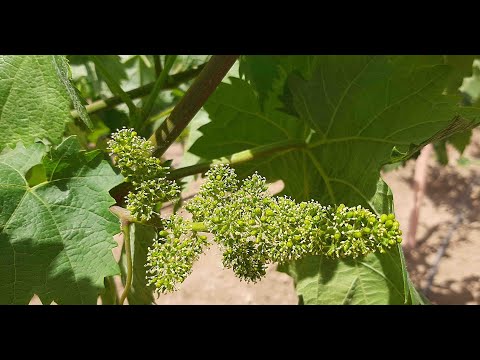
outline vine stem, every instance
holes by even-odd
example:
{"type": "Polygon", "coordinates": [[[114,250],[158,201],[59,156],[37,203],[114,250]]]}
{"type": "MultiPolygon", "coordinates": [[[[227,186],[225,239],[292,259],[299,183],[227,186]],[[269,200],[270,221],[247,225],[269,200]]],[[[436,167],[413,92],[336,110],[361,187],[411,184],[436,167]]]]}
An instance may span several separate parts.
{"type": "Polygon", "coordinates": [[[151,124],[155,122],[163,117],[167,116],[173,111],[174,107],[175,106],[170,106],[172,107],[167,108],[159,113],[155,115],[154,115],[144,122],[144,126],[151,124]]]}
{"type": "MultiPolygon", "coordinates": [[[[189,81],[197,76],[201,72],[205,65],[204,63],[196,68],[192,69],[176,74],[170,76],[162,89],[163,90],[167,90],[176,88],[181,84],[189,81]]],[[[114,96],[104,100],[98,100],[85,106],[87,113],[92,114],[100,111],[109,109],[123,103],[123,100],[118,96],[114,96]]],[[[126,92],[131,100],[143,97],[149,94],[152,90],[154,86],[153,82],[142,86],[126,92]]],[[[79,114],[76,110],[72,110],[70,115],[74,118],[79,118],[79,114]]]]}
{"type": "Polygon", "coordinates": [[[159,157],[164,153],[173,142],[181,133],[204,104],[220,83],[231,67],[237,59],[239,55],[214,55],[209,61],[171,113],[149,139],[154,144],[155,148],[153,155],[159,157]]]}
{"type": "Polygon", "coordinates": [[[307,147],[304,142],[296,140],[286,140],[279,142],[261,146],[235,153],[229,156],[219,158],[208,161],[197,163],[197,164],[173,170],[166,177],[172,180],[179,179],[188,176],[207,171],[213,164],[228,164],[233,166],[276,153],[283,151],[287,151],[307,147]]]}
{"type": "MultiPolygon", "coordinates": [[[[260,146],[208,161],[196,163],[197,164],[173,170],[167,176],[168,179],[175,180],[192,175],[205,172],[214,164],[227,164],[234,166],[281,152],[285,152],[297,149],[306,148],[307,145],[303,142],[298,140],[287,140],[260,146]]],[[[123,183],[125,184],[112,194],[119,204],[131,189],[130,183],[123,183]]],[[[128,216],[129,221],[136,222],[126,210],[118,206],[110,206],[110,211],[120,218],[128,216]]],[[[159,226],[160,224],[149,223],[155,220],[151,220],[147,225],[159,226]]]]}
{"type": "MultiPolygon", "coordinates": [[[[162,222],[156,222],[155,223],[149,222],[144,222],[136,220],[127,209],[123,208],[119,206],[115,205],[115,206],[110,207],[110,211],[116,215],[121,219],[122,229],[123,232],[123,224],[131,224],[136,223],[145,225],[154,226],[158,228],[162,228],[162,222]]],[[[193,231],[202,232],[208,232],[206,225],[202,222],[193,222],[191,225],[193,231]]]]}
{"type": "Polygon", "coordinates": [[[133,270],[131,250],[130,239],[130,227],[131,223],[123,218],[121,222],[122,229],[124,240],[125,249],[127,265],[127,277],[124,290],[121,296],[119,303],[121,305],[123,305],[125,300],[127,297],[132,284],[133,270]]]}
{"type": "Polygon", "coordinates": [[[163,70],[161,61],[160,56],[161,55],[153,55],[154,61],[155,71],[157,79],[158,78],[163,70]]]}
{"type": "Polygon", "coordinates": [[[109,209],[113,214],[119,218],[121,222],[136,223],[144,225],[152,226],[161,228],[162,226],[162,222],[157,219],[155,217],[147,221],[140,221],[135,219],[128,210],[117,205],[113,205],[109,209]]]}

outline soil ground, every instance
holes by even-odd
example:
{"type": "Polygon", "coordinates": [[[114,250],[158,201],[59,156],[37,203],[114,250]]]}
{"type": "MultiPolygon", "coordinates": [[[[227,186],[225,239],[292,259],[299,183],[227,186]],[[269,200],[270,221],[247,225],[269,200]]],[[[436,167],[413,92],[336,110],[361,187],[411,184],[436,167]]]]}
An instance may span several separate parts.
{"type": "MultiPolygon", "coordinates": [[[[423,289],[427,283],[428,273],[436,259],[438,250],[448,235],[452,235],[445,253],[440,259],[437,272],[427,296],[435,304],[480,304],[480,161],[480,130],[475,130],[471,142],[463,154],[475,163],[461,166],[457,164],[459,153],[449,147],[449,165],[440,167],[433,152],[429,162],[425,195],[420,212],[416,244],[412,251],[405,251],[406,258],[410,275],[417,288],[423,289]]],[[[410,160],[405,167],[382,175],[393,191],[396,212],[403,231],[406,233],[410,211],[413,204],[412,185],[414,162],[410,160]]]]}
{"type": "MultiPolygon", "coordinates": [[[[464,166],[457,165],[458,153],[449,148],[449,165],[440,167],[433,153],[429,162],[426,191],[420,212],[416,246],[405,254],[410,275],[417,288],[421,289],[426,285],[428,273],[434,264],[438,249],[448,233],[453,232],[445,253],[441,258],[438,268],[428,295],[433,304],[480,304],[480,134],[480,130],[476,130],[470,144],[463,155],[478,162],[464,166]],[[459,226],[454,227],[460,217],[459,226]]],[[[220,250],[214,245],[200,259],[194,266],[192,275],[182,284],[177,292],[159,297],[156,304],[297,304],[297,298],[291,278],[285,274],[275,271],[276,266],[271,266],[268,270],[266,278],[256,284],[248,284],[237,279],[231,270],[223,269],[220,250]]],[[[409,161],[405,166],[382,175],[384,179],[393,190],[396,215],[403,231],[407,232],[409,215],[413,204],[413,194],[411,185],[413,180],[414,161],[409,161]]],[[[167,158],[174,158],[174,165],[179,163],[182,152],[181,145],[175,144],[167,154],[167,158]]],[[[198,180],[185,196],[194,194],[202,182],[198,180]]],[[[282,187],[281,181],[271,185],[270,191],[279,192],[282,187]]],[[[36,296],[30,304],[40,304],[36,296]]]]}

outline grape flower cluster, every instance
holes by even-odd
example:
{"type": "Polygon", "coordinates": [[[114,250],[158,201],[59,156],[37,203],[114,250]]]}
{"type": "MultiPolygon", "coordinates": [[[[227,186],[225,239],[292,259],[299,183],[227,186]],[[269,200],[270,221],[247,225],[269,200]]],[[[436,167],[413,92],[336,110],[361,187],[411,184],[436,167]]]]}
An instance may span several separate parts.
{"type": "Polygon", "coordinates": [[[191,224],[181,217],[173,214],[169,219],[164,219],[164,229],[159,232],[148,252],[146,265],[147,269],[147,284],[154,286],[157,291],[161,293],[171,292],[177,289],[176,284],[182,283],[191,272],[194,263],[203,252],[208,245],[207,236],[203,235],[199,235],[192,229],[191,224]]]}
{"type": "Polygon", "coordinates": [[[132,129],[123,128],[112,135],[112,139],[108,143],[110,154],[115,157],[116,163],[127,181],[131,182],[134,188],[126,197],[127,209],[136,220],[142,222],[150,220],[154,216],[159,217],[161,226],[148,251],[146,265],[147,269],[146,276],[147,284],[154,287],[157,292],[165,293],[176,290],[176,284],[182,283],[190,273],[193,265],[208,244],[206,235],[198,235],[191,223],[179,216],[173,215],[167,219],[163,219],[154,210],[157,204],[174,199],[179,195],[180,189],[176,183],[166,179],[169,167],[163,166],[160,159],[152,157],[153,145],[148,141],[140,136],[132,129]]]}
{"type": "Polygon", "coordinates": [[[176,183],[165,178],[168,173],[169,167],[162,166],[161,160],[151,156],[154,148],[152,143],[137,135],[137,133],[132,129],[123,128],[114,133],[108,143],[108,149],[112,155],[116,158],[116,163],[125,177],[127,181],[131,182],[134,188],[134,191],[129,192],[126,198],[127,209],[130,211],[133,217],[141,221],[148,221],[154,214],[154,209],[156,204],[168,201],[178,197],[180,190],[176,183]]]}
{"type": "Polygon", "coordinates": [[[224,250],[223,259],[224,266],[232,269],[240,279],[254,282],[265,276],[267,264],[275,262],[282,263],[299,259],[307,255],[321,255],[333,258],[349,257],[354,258],[374,252],[382,253],[392,246],[402,241],[399,225],[393,214],[383,214],[379,216],[360,206],[348,207],[342,204],[337,206],[324,206],[313,200],[306,202],[296,203],[292,198],[270,196],[267,192],[266,180],[256,173],[241,182],[236,178],[235,171],[227,165],[215,165],[206,173],[207,181],[202,186],[198,194],[187,204],[186,209],[193,214],[193,220],[203,222],[224,250]]]}
{"type": "Polygon", "coordinates": [[[155,216],[159,218],[161,225],[147,255],[147,284],[153,286],[157,292],[163,293],[176,290],[176,285],[183,282],[191,272],[193,264],[208,245],[207,237],[197,233],[206,230],[214,235],[214,240],[223,249],[223,265],[231,269],[242,280],[255,282],[265,276],[268,263],[283,263],[299,259],[308,255],[318,255],[334,258],[355,258],[375,252],[383,253],[389,248],[402,241],[402,233],[393,213],[377,215],[362,206],[348,207],[343,204],[324,206],[314,200],[298,203],[289,197],[270,196],[267,192],[266,179],[256,173],[242,181],[238,180],[234,170],[227,165],[215,164],[206,174],[206,180],[195,197],[184,206],[193,215],[193,222],[176,215],[164,219],[153,210],[157,204],[178,197],[180,190],[176,183],[166,179],[169,167],[163,166],[160,159],[151,156],[153,149],[152,144],[139,136],[131,129],[121,129],[114,134],[108,144],[111,155],[115,156],[117,164],[127,181],[131,182],[134,188],[126,197],[127,208],[136,220],[144,222],[155,216]]]}

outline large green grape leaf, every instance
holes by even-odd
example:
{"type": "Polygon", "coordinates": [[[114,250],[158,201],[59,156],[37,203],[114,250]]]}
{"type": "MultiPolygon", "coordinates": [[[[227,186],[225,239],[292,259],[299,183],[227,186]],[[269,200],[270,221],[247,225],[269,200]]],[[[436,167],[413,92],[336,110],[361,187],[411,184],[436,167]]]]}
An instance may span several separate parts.
{"type": "MultiPolygon", "coordinates": [[[[147,286],[146,275],[146,269],[145,265],[147,261],[148,248],[152,245],[156,233],[154,227],[138,224],[132,224],[131,227],[130,239],[132,254],[132,262],[133,268],[132,285],[127,297],[129,305],[149,305],[154,302],[153,289],[147,286]]],[[[127,269],[126,258],[122,252],[121,264],[122,280],[125,284],[127,276],[127,269]]]]}
{"type": "Polygon", "coordinates": [[[19,141],[28,143],[38,139],[46,138],[55,143],[60,141],[67,122],[71,121],[70,110],[70,100],[65,87],[59,79],[54,56],[40,56],[34,55],[8,56],[0,55],[0,131],[2,135],[0,139],[0,150],[7,145],[14,145],[19,141]]]}
{"type": "Polygon", "coordinates": [[[111,251],[116,245],[112,236],[120,231],[119,223],[115,216],[108,211],[114,200],[107,191],[123,181],[123,176],[115,173],[100,151],[84,152],[75,137],[69,137],[56,148],[47,153],[43,144],[35,144],[27,148],[20,144],[14,149],[0,155],[0,304],[27,304],[35,293],[44,303],[75,304],[95,304],[104,286],[104,277],[120,273],[111,251]],[[46,180],[34,186],[29,185],[30,170],[41,166],[46,180]]]}
{"type": "MultiPolygon", "coordinates": [[[[443,94],[451,69],[441,56],[320,56],[303,62],[299,60],[271,61],[278,71],[262,109],[256,91],[245,81],[232,78],[231,85],[222,83],[204,107],[212,120],[198,130],[204,134],[190,147],[190,152],[202,159],[215,158],[257,146],[282,142],[289,138],[305,142],[304,148],[296,148],[238,167],[239,172],[245,174],[257,170],[271,180],[282,179],[285,185],[283,193],[300,200],[315,199],[325,204],[344,203],[349,206],[363,205],[378,213],[392,212],[393,206],[390,191],[380,178],[381,165],[407,157],[431,141],[440,140],[456,132],[467,130],[477,124],[480,109],[458,107],[459,96],[443,94]]],[[[343,303],[347,297],[349,303],[411,303],[411,285],[401,258],[401,249],[397,248],[384,255],[370,255],[358,260],[324,261],[319,258],[308,258],[294,265],[297,269],[290,272],[297,280],[297,288],[302,296],[308,292],[304,303],[343,303]],[[328,279],[321,275],[330,272],[328,279]]]]}

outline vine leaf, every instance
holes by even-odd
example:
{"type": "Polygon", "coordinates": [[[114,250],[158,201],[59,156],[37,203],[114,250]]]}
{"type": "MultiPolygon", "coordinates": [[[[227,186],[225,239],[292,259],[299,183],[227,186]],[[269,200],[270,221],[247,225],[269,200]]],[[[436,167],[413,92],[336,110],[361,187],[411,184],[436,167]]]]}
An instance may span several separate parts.
{"type": "Polygon", "coordinates": [[[304,77],[309,77],[319,58],[318,56],[288,56],[278,55],[274,56],[266,55],[258,55],[254,56],[242,56],[240,59],[239,72],[240,76],[246,78],[259,95],[260,103],[273,89],[273,85],[276,79],[283,72],[289,73],[296,72],[304,77]]]}
{"type": "Polygon", "coordinates": [[[450,73],[446,86],[446,89],[449,94],[453,94],[458,92],[459,90],[463,92],[463,89],[458,89],[462,86],[462,81],[468,76],[472,74],[472,64],[476,58],[480,58],[480,55],[445,55],[445,63],[451,66],[452,70],[450,73]]]}
{"type": "MultiPolygon", "coordinates": [[[[453,68],[450,74],[446,89],[449,94],[461,92],[464,96],[463,102],[467,104],[475,104],[478,97],[480,87],[478,86],[479,70],[479,55],[445,55],[445,62],[453,68]],[[467,76],[472,75],[471,78],[467,76]]],[[[448,154],[446,148],[447,141],[452,145],[462,154],[465,148],[470,142],[472,132],[470,130],[455,134],[450,137],[434,143],[434,147],[438,162],[442,165],[448,164],[448,154]]]]}
{"type": "Polygon", "coordinates": [[[480,59],[473,60],[473,64],[470,77],[465,77],[459,89],[460,91],[468,96],[471,103],[478,105],[478,101],[480,98],[480,59]]]}
{"type": "Polygon", "coordinates": [[[438,162],[442,165],[448,165],[448,155],[446,146],[447,142],[449,143],[462,155],[465,149],[470,142],[472,134],[472,129],[467,131],[454,134],[447,139],[442,140],[434,144],[434,150],[435,150],[438,162]]]}
{"type": "MultiPolygon", "coordinates": [[[[263,89],[254,86],[262,82],[254,79],[255,73],[245,73],[246,81],[231,78],[231,84],[221,84],[204,107],[210,118],[210,122],[198,129],[203,135],[188,150],[201,159],[215,158],[261,145],[270,144],[289,138],[303,140],[306,148],[287,151],[238,167],[238,173],[245,175],[257,170],[271,181],[282,179],[285,185],[283,193],[301,201],[314,199],[324,204],[344,203],[348,206],[363,205],[378,213],[394,212],[391,190],[380,178],[381,166],[398,160],[397,153],[403,158],[410,156],[428,142],[440,140],[460,131],[465,131],[478,124],[480,109],[459,107],[459,95],[443,95],[452,68],[440,56],[316,56],[279,59],[272,56],[271,66],[277,69],[271,88],[267,94],[259,94],[263,89]],[[259,99],[266,99],[261,108],[259,99]]],[[[411,284],[401,259],[401,247],[386,254],[367,256],[363,259],[327,261],[317,257],[310,258],[282,267],[297,280],[297,290],[306,303],[352,303],[398,304],[411,303],[411,284]]]]}
{"type": "Polygon", "coordinates": [[[11,56],[0,55],[0,131],[2,135],[0,139],[0,150],[7,145],[13,146],[19,141],[30,143],[37,139],[45,138],[55,143],[60,141],[66,125],[71,120],[70,109],[70,100],[64,85],[59,80],[53,56],[36,56],[31,55],[11,56]]]}
{"type": "Polygon", "coordinates": [[[68,93],[69,96],[76,111],[79,115],[82,120],[89,129],[93,131],[93,125],[87,112],[85,108],[81,102],[80,96],[78,92],[71,82],[71,77],[70,72],[69,65],[65,56],[55,55],[52,59],[59,78],[68,93]]]}
{"type": "MultiPolygon", "coordinates": [[[[123,80],[127,80],[128,78],[126,71],[125,66],[122,62],[121,57],[117,55],[102,55],[97,57],[109,71],[110,75],[115,82],[120,85],[123,80]]],[[[96,69],[97,78],[103,81],[103,76],[96,69]]]]}
{"type": "Polygon", "coordinates": [[[402,276],[401,271],[393,271],[397,265],[398,248],[385,255],[376,254],[362,260],[348,260],[340,261],[318,256],[310,256],[286,266],[281,266],[279,270],[289,273],[294,278],[298,294],[302,296],[304,304],[341,304],[346,305],[361,304],[365,305],[386,303],[395,304],[403,304],[405,299],[402,276]]]}
{"type": "MultiPolygon", "coordinates": [[[[133,270],[132,285],[127,297],[129,305],[149,305],[154,302],[153,289],[147,286],[146,275],[146,269],[145,265],[147,261],[148,248],[152,245],[156,233],[154,227],[138,224],[131,224],[131,234],[130,238],[132,253],[132,260],[133,270]]],[[[126,259],[122,251],[121,264],[122,283],[126,283],[127,271],[126,259]]]]}
{"type": "Polygon", "coordinates": [[[107,192],[123,181],[123,177],[115,173],[100,151],[85,152],[81,150],[78,140],[73,136],[66,139],[57,147],[48,152],[43,144],[34,144],[26,148],[20,143],[14,149],[0,155],[0,304],[27,304],[35,293],[44,303],[73,304],[96,304],[98,295],[104,287],[104,277],[120,273],[111,251],[116,245],[112,236],[120,231],[119,222],[108,208],[116,202],[107,192]],[[43,167],[45,181],[33,186],[29,185],[30,168],[43,167]]]}

